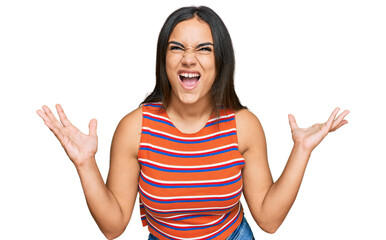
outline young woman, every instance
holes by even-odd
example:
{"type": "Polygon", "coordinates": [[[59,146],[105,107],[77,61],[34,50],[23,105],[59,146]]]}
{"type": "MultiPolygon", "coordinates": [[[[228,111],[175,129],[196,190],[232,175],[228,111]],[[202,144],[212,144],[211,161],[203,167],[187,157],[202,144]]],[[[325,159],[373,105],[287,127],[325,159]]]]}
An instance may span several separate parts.
{"type": "Polygon", "coordinates": [[[97,148],[96,119],[90,121],[88,135],[83,134],[69,121],[60,105],[56,105],[60,120],[59,122],[47,106],[36,112],[58,139],[77,169],[91,214],[107,239],[114,239],[123,232],[129,222],[138,192],[143,226],[147,225],[150,232],[149,239],[255,239],[243,215],[243,209],[239,200],[243,193],[254,220],[265,232],[274,233],[284,220],[296,197],[311,153],[330,131],[334,131],[348,122],[344,118],[350,111],[343,111],[338,117],[339,108],[335,109],[327,121],[307,128],[298,128],[294,116],[288,115],[294,144],[285,169],[277,181],[273,182],[267,159],[266,142],[260,121],[240,103],[233,87],[234,54],[230,36],[224,24],[217,14],[207,7],[187,7],[176,10],[168,17],[159,35],[157,50],[156,73],[156,85],[154,90],[137,109],[125,116],[118,125],[112,141],[110,168],[107,183],[104,183],[95,161],[97,148]]]}

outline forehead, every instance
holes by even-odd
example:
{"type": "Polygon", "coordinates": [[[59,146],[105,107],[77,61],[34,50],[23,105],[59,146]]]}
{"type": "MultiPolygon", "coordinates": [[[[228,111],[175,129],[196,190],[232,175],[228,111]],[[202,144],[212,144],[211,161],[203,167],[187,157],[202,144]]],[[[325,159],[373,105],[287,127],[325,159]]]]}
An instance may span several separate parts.
{"type": "Polygon", "coordinates": [[[181,43],[187,46],[191,45],[194,46],[201,43],[206,42],[213,43],[213,40],[211,30],[208,24],[204,21],[200,20],[196,18],[194,18],[187,20],[183,21],[177,24],[173,30],[170,36],[169,41],[176,41],[181,43]]]}

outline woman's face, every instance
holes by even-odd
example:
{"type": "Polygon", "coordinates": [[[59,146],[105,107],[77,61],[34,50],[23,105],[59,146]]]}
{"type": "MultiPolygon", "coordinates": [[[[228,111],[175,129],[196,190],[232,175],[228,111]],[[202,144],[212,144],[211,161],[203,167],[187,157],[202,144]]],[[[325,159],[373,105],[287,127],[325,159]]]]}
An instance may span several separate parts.
{"type": "Polygon", "coordinates": [[[171,98],[172,101],[177,100],[185,104],[202,103],[206,104],[210,102],[210,93],[209,91],[213,84],[216,75],[215,66],[215,57],[214,53],[213,40],[210,27],[207,23],[196,18],[194,18],[178,23],[170,36],[166,56],[166,71],[172,89],[171,98]]]}

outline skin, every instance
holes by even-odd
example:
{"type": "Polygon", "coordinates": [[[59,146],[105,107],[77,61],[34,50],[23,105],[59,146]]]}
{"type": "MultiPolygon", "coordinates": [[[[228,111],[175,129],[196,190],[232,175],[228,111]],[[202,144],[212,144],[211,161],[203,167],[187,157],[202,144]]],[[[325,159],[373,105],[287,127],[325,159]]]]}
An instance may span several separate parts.
{"type": "MultiPolygon", "coordinates": [[[[110,166],[107,182],[104,183],[95,160],[98,142],[97,133],[97,121],[93,118],[89,124],[89,134],[82,133],[69,121],[61,106],[57,103],[56,107],[60,122],[46,105],[36,111],[57,138],[74,164],[79,175],[89,209],[96,222],[103,233],[109,239],[113,239],[121,235],[130,220],[138,190],[138,180],[140,168],[137,159],[141,133],[142,115],[141,108],[135,110],[124,117],[117,126],[111,145],[110,166]]],[[[308,128],[299,128],[293,115],[288,115],[294,145],[285,168],[279,179],[274,183],[268,164],[265,138],[263,129],[257,117],[245,109],[236,112],[237,131],[239,150],[245,159],[245,166],[243,170],[243,192],[250,211],[257,224],[265,231],[271,233],[275,232],[284,220],[296,197],[308,162],[313,149],[331,132],[337,130],[348,122],[344,118],[350,112],[346,110],[337,116],[340,108],[336,108],[325,123],[314,125],[308,128]]],[[[166,56],[167,72],[172,88],[171,101],[167,111],[174,124],[180,131],[188,133],[196,132],[204,126],[211,114],[209,91],[215,78],[214,53],[199,54],[197,46],[202,43],[213,43],[209,25],[195,18],[178,24],[170,36],[170,40],[180,43],[185,47],[182,52],[173,52],[169,48],[166,56]],[[201,73],[200,84],[193,90],[188,91],[181,87],[177,72],[181,70],[196,70],[201,73]]]]}
{"type": "Polygon", "coordinates": [[[168,78],[172,88],[170,102],[167,112],[170,118],[178,129],[186,133],[193,133],[199,131],[206,123],[209,118],[211,112],[209,91],[214,81],[216,75],[215,64],[215,58],[213,46],[207,45],[197,48],[200,44],[209,43],[213,44],[213,40],[210,28],[208,24],[196,18],[181,22],[175,26],[169,39],[169,43],[174,42],[184,45],[169,44],[166,56],[166,69],[168,78]],[[194,90],[187,90],[182,87],[178,74],[179,71],[193,71],[201,73],[198,85],[194,90]],[[173,50],[170,48],[179,46],[182,50],[173,50]],[[211,48],[211,52],[207,51],[205,48],[211,48]]]}

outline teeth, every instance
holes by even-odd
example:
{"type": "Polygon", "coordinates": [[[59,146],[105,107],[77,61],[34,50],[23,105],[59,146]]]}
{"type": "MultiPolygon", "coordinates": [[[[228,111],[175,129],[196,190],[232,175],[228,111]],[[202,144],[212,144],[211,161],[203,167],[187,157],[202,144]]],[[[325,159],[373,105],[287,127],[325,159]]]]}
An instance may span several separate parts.
{"type": "Polygon", "coordinates": [[[180,75],[184,77],[191,78],[195,77],[199,77],[201,75],[194,73],[181,73],[180,75]]]}

